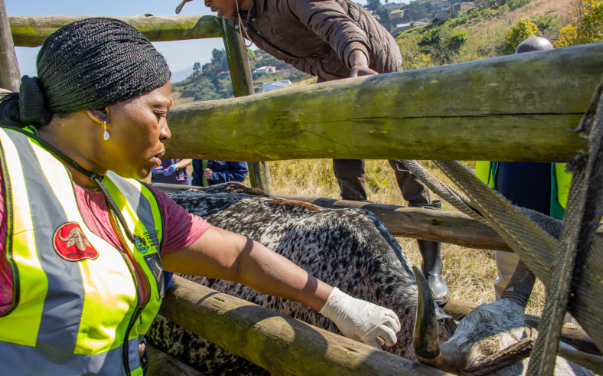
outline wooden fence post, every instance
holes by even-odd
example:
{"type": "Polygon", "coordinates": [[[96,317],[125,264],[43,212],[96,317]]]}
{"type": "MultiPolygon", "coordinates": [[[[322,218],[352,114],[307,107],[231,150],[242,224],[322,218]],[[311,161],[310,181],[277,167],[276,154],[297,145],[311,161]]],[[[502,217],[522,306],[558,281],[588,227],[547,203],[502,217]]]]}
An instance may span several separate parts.
{"type": "MultiPolygon", "coordinates": [[[[247,49],[243,39],[230,25],[227,20],[222,18],[223,38],[229,64],[234,92],[235,97],[245,96],[254,94],[253,84],[249,64],[247,49]]],[[[251,186],[259,188],[267,192],[272,191],[268,162],[247,162],[249,171],[249,175],[251,186]]]]}
{"type": "Polygon", "coordinates": [[[16,92],[19,90],[20,78],[20,73],[18,65],[11,31],[5,4],[4,0],[0,0],[0,88],[7,89],[16,92]]]}

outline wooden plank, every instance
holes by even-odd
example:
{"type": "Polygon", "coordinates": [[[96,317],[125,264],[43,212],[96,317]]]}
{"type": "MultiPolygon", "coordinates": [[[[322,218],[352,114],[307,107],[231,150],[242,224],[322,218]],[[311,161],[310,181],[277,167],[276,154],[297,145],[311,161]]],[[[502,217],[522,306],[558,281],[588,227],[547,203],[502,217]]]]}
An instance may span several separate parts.
{"type": "Polygon", "coordinates": [[[221,18],[222,34],[230,70],[235,97],[240,97],[254,94],[253,84],[251,74],[248,57],[247,49],[240,35],[231,28],[227,20],[221,18]]]}
{"type": "MultiPolygon", "coordinates": [[[[217,16],[163,16],[143,15],[132,17],[112,17],[123,21],[131,25],[140,31],[151,41],[168,41],[194,39],[222,37],[222,32],[220,22],[217,16]]],[[[39,47],[49,35],[63,26],[82,19],[105,16],[73,15],[75,16],[10,16],[9,20],[15,46],[39,47]]]]}
{"type": "Polygon", "coordinates": [[[357,208],[367,210],[373,213],[382,220],[388,229],[393,235],[454,244],[469,248],[489,249],[513,252],[499,235],[491,228],[477,221],[458,211],[420,208],[378,204],[369,202],[345,200],[339,200],[309,196],[274,193],[273,196],[291,200],[307,202],[321,207],[334,209],[341,208],[357,208]]]}
{"type": "Polygon", "coordinates": [[[20,73],[14,47],[10,28],[8,24],[8,17],[4,0],[0,0],[0,88],[8,89],[14,92],[18,92],[20,84],[20,73]]]}
{"type": "MultiPolygon", "coordinates": [[[[580,326],[573,324],[567,323],[563,325],[561,341],[570,345],[581,351],[597,355],[603,355],[592,341],[586,332],[584,332],[580,326]]],[[[457,320],[460,320],[472,311],[478,304],[454,300],[450,300],[447,304],[443,306],[444,311],[452,316],[457,320]]],[[[526,325],[536,328],[539,326],[541,318],[533,315],[526,315],[526,325]]]]}
{"type": "Polygon", "coordinates": [[[146,343],[147,351],[149,358],[149,363],[147,369],[146,376],[205,376],[205,375],[183,363],[174,357],[158,349],[150,343],[146,343]]]}
{"type": "MultiPolygon", "coordinates": [[[[254,91],[246,44],[239,33],[235,32],[227,21],[222,18],[221,20],[223,32],[223,38],[230,70],[235,98],[254,94],[254,91]]],[[[248,166],[250,183],[252,187],[259,188],[267,192],[272,191],[268,162],[247,162],[248,166]]]]}
{"type": "Polygon", "coordinates": [[[351,375],[390,376],[413,375],[452,375],[376,349],[352,340],[298,321],[289,317],[234,297],[216,291],[174,275],[174,287],[167,291],[160,312],[166,318],[196,334],[268,370],[275,375],[351,375]]]}
{"type": "Polygon", "coordinates": [[[257,162],[247,162],[249,174],[250,184],[252,187],[256,187],[261,189],[269,193],[273,191],[271,183],[270,171],[269,169],[268,162],[264,161],[257,162]]]}
{"type": "Polygon", "coordinates": [[[416,159],[531,161],[566,161],[578,151],[588,149],[586,140],[569,131],[576,125],[589,104],[593,93],[603,74],[603,43],[487,59],[466,63],[337,81],[282,90],[235,99],[192,103],[175,106],[168,116],[173,137],[166,142],[167,158],[198,158],[252,161],[270,160],[327,158],[416,159]]]}
{"type": "MultiPolygon", "coordinates": [[[[339,200],[307,196],[273,193],[273,197],[306,202],[322,207],[335,209],[340,208],[358,208],[370,211],[383,221],[387,228],[393,235],[426,240],[455,244],[470,248],[502,250],[513,252],[494,230],[487,226],[470,218],[461,212],[445,210],[406,207],[378,204],[367,202],[339,200]]],[[[198,187],[194,187],[168,184],[154,183],[153,186],[167,193],[171,193],[198,187]]]]}

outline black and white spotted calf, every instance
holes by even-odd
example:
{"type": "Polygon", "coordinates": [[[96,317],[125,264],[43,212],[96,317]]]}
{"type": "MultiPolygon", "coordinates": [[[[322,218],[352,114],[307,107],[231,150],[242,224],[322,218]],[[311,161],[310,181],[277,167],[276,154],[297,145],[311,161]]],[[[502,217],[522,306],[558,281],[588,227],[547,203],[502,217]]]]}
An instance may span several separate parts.
{"type": "MultiPolygon", "coordinates": [[[[171,197],[188,211],[204,218],[214,226],[247,236],[284,256],[321,280],[351,295],[391,309],[399,316],[401,326],[397,345],[386,350],[409,359],[416,360],[413,344],[413,332],[418,292],[416,280],[410,268],[411,264],[399,244],[381,221],[370,212],[354,209],[323,209],[310,204],[268,197],[264,192],[236,183],[228,183],[202,190],[173,193],[171,197]]],[[[268,374],[263,369],[188,332],[159,315],[147,337],[160,348],[202,372],[213,375],[251,375],[268,374]]],[[[264,295],[242,285],[212,279],[187,276],[192,280],[209,287],[283,313],[308,323],[335,332],[339,331],[332,322],[311,309],[299,303],[264,295]]],[[[445,342],[449,336],[451,319],[438,307],[435,312],[438,322],[440,342],[445,342]]],[[[480,345],[461,341],[463,351],[480,345]]],[[[484,360],[482,356],[473,356],[467,367],[484,360]]],[[[470,332],[482,332],[481,328],[468,328],[470,332]]],[[[522,338],[516,329],[511,338],[522,338]]],[[[500,346],[509,346],[508,335],[500,346]]],[[[473,336],[491,343],[485,336],[473,336]]],[[[504,376],[518,373],[497,373],[504,376]]]]}

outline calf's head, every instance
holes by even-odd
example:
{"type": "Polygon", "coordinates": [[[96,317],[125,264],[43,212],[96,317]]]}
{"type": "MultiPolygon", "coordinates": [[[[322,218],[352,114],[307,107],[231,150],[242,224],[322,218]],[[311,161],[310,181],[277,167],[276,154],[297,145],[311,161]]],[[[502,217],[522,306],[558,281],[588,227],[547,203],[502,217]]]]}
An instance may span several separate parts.
{"type": "Polygon", "coordinates": [[[483,369],[491,373],[528,357],[535,332],[525,326],[525,309],[535,280],[534,276],[521,261],[502,297],[498,302],[478,307],[469,314],[459,323],[453,336],[441,346],[438,340],[438,329],[432,295],[425,278],[418,268],[413,268],[419,288],[419,299],[417,309],[417,317],[413,338],[413,345],[417,358],[420,362],[451,373],[459,373],[483,369]]]}

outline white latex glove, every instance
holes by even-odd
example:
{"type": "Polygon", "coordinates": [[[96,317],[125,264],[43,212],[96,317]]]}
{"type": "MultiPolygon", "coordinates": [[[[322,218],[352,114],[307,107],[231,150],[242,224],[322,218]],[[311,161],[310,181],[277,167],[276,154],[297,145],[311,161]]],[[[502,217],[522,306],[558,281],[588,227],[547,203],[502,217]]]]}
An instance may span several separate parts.
{"type": "Polygon", "coordinates": [[[397,341],[396,333],[400,331],[400,323],[396,314],[391,310],[366,301],[354,298],[342,292],[335,287],[320,312],[324,316],[332,320],[346,337],[379,348],[378,336],[389,346],[393,346],[397,341]]]}

